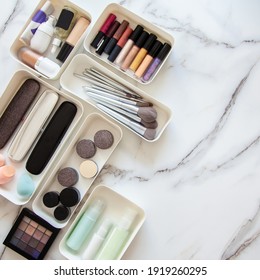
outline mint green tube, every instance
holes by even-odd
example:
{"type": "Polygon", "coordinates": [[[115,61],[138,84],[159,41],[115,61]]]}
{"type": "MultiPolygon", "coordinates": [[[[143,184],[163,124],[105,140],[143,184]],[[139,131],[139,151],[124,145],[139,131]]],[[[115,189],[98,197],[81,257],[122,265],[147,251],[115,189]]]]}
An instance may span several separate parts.
{"type": "Polygon", "coordinates": [[[108,234],[96,256],[95,257],[96,260],[110,260],[117,259],[118,255],[119,255],[128,239],[130,232],[130,228],[134,221],[137,214],[131,210],[129,208],[126,214],[125,214],[118,225],[114,226],[108,234]]]}
{"type": "Polygon", "coordinates": [[[104,207],[104,203],[100,200],[96,200],[90,205],[81,217],[80,219],[69,236],[66,242],[66,245],[70,248],[75,251],[78,251],[88,236],[90,232],[94,226],[97,220],[100,216],[103,211],[104,207]]]}

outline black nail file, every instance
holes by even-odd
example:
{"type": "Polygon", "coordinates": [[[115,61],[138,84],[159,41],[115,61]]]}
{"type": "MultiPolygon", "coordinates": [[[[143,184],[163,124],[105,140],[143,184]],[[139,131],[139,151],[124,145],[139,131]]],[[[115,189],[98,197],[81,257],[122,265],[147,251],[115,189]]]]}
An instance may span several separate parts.
{"type": "Polygon", "coordinates": [[[21,86],[5,110],[0,119],[0,149],[2,149],[11,137],[23,118],[34,100],[35,99],[40,88],[40,83],[33,79],[27,79],[21,86]]]}
{"type": "Polygon", "coordinates": [[[77,111],[77,107],[73,104],[71,102],[65,101],[60,106],[57,110],[48,124],[42,135],[36,144],[27,161],[26,165],[26,169],[32,174],[37,175],[41,173],[51,158],[53,154],[58,146],[73,120],[75,116],[77,111]]]}

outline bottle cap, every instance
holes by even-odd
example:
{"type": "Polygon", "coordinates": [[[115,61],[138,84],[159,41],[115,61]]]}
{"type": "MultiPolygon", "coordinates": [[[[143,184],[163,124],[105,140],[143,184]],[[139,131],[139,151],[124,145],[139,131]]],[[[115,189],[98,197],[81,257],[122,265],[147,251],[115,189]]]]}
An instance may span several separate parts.
{"type": "Polygon", "coordinates": [[[59,39],[58,38],[54,38],[52,42],[52,46],[51,53],[55,53],[58,48],[61,47],[62,43],[63,42],[59,39]]]}
{"type": "Polygon", "coordinates": [[[53,78],[57,75],[60,70],[60,66],[58,64],[51,60],[45,57],[40,57],[34,66],[36,70],[37,70],[41,73],[45,75],[49,78],[53,78]]]}
{"type": "Polygon", "coordinates": [[[119,226],[119,227],[123,228],[127,230],[129,230],[137,215],[137,213],[131,209],[127,209],[126,213],[124,215],[120,221],[119,226]]]}
{"type": "Polygon", "coordinates": [[[39,27],[38,30],[43,32],[49,35],[50,36],[52,36],[54,31],[54,25],[56,20],[54,16],[51,15],[48,19],[47,22],[42,23],[39,27]]]}
{"type": "Polygon", "coordinates": [[[133,32],[129,38],[130,39],[135,43],[138,39],[143,31],[144,28],[140,25],[137,25],[133,32]]]}
{"type": "Polygon", "coordinates": [[[156,40],[156,41],[151,49],[150,48],[149,54],[151,57],[155,57],[158,53],[162,47],[162,43],[160,41],[156,40]]]}
{"type": "Polygon", "coordinates": [[[158,52],[157,58],[161,60],[161,61],[165,59],[165,58],[169,52],[171,48],[171,46],[167,43],[165,43],[159,53],[158,52]]]}
{"type": "Polygon", "coordinates": [[[151,33],[146,41],[143,46],[143,48],[149,51],[151,47],[152,47],[154,43],[157,38],[157,36],[151,33]]]}
{"type": "Polygon", "coordinates": [[[98,235],[103,238],[105,238],[105,237],[107,234],[112,224],[110,220],[109,219],[105,219],[103,223],[100,226],[97,232],[97,236],[98,235]]]}
{"type": "Polygon", "coordinates": [[[99,199],[97,200],[95,200],[89,207],[86,212],[88,216],[88,217],[94,220],[96,220],[99,216],[102,211],[103,211],[104,207],[105,206],[103,201],[99,199]]]}
{"type": "Polygon", "coordinates": [[[56,27],[63,28],[61,29],[68,30],[73,19],[75,14],[75,12],[70,9],[70,10],[67,8],[63,8],[59,16],[58,20],[56,24],[56,27]]]}
{"type": "Polygon", "coordinates": [[[143,31],[139,38],[138,39],[136,43],[136,46],[140,48],[143,46],[149,35],[146,31],[143,31]]]}

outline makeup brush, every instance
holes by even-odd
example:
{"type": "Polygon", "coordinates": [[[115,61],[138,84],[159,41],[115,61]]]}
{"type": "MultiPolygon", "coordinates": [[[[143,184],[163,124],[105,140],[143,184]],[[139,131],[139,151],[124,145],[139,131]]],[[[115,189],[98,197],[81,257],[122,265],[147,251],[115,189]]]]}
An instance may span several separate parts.
{"type": "Polygon", "coordinates": [[[98,100],[114,105],[123,109],[127,111],[129,111],[136,114],[143,120],[146,122],[152,122],[156,120],[157,116],[157,111],[152,107],[139,107],[132,105],[131,105],[118,101],[105,97],[98,95],[92,92],[86,91],[87,95],[98,100]]]}
{"type": "Polygon", "coordinates": [[[105,106],[121,114],[122,114],[131,120],[133,120],[141,124],[145,127],[154,129],[158,127],[158,124],[156,120],[153,122],[148,123],[143,120],[138,116],[132,113],[119,108],[111,104],[108,104],[97,99],[94,99],[95,102],[105,106]]]}
{"type": "Polygon", "coordinates": [[[93,79],[84,75],[76,73],[73,73],[74,76],[86,81],[90,83],[92,87],[97,87],[97,86],[103,89],[106,89],[112,91],[112,92],[120,94],[122,96],[130,97],[138,99],[141,99],[140,95],[139,95],[132,93],[127,93],[117,89],[109,85],[106,85],[102,83],[99,81],[93,79]]]}
{"type": "Polygon", "coordinates": [[[132,121],[118,113],[101,104],[97,103],[96,106],[100,109],[116,119],[124,124],[136,132],[141,135],[148,140],[154,140],[156,135],[156,131],[155,129],[147,128],[144,127],[138,123],[132,121]]]}
{"type": "Polygon", "coordinates": [[[83,86],[83,87],[86,91],[95,93],[102,96],[113,99],[114,100],[120,101],[125,103],[128,104],[140,107],[148,107],[153,105],[149,102],[144,101],[139,99],[127,98],[123,97],[109,91],[101,89],[98,89],[86,86],[83,86]]]}

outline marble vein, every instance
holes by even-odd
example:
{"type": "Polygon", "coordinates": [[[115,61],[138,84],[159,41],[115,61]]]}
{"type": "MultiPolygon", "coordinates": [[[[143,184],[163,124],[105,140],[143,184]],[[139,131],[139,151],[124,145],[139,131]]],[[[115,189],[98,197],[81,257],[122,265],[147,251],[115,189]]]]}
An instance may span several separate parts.
{"type": "Polygon", "coordinates": [[[0,34],[4,33],[7,28],[9,24],[11,24],[15,18],[20,12],[20,8],[21,0],[16,0],[16,1],[13,8],[11,13],[8,17],[4,24],[1,28],[0,30],[0,34]]]}

